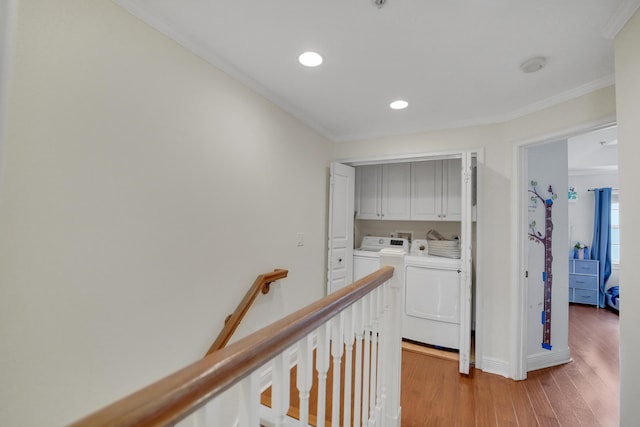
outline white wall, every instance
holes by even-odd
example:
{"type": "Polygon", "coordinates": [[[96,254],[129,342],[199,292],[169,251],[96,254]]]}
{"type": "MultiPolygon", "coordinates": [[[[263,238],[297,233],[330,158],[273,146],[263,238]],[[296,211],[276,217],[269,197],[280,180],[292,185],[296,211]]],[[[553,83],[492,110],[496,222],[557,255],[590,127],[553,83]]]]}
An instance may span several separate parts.
{"type": "Polygon", "coordinates": [[[34,0],[19,3],[9,105],[9,128],[3,154],[0,227],[0,425],[17,426],[63,425],[201,357],[222,327],[223,322],[257,275],[275,268],[288,268],[290,273],[267,297],[261,296],[243,332],[259,327],[322,296],[325,290],[327,181],[333,145],[292,117],[106,0],[34,0]],[[305,232],[305,247],[296,247],[296,232],[305,232]]]}
{"type": "MultiPolygon", "coordinates": [[[[537,241],[528,241],[528,269],[529,273],[527,295],[528,320],[527,325],[527,371],[555,365],[569,360],[568,335],[568,278],[567,249],[568,222],[567,211],[567,140],[562,140],[530,147],[527,151],[528,163],[528,182],[537,181],[536,192],[545,199],[553,197],[548,191],[549,185],[557,196],[552,205],[551,218],[553,225],[551,240],[552,261],[551,350],[543,349],[541,344],[543,340],[543,328],[541,322],[541,314],[544,309],[544,289],[543,272],[545,272],[545,246],[537,241]]],[[[536,202],[531,202],[532,193],[528,193],[528,202],[529,225],[535,220],[534,230],[545,236],[545,204],[536,198],[536,202]]],[[[522,192],[534,189],[530,186],[522,192]]]]}
{"type": "Polygon", "coordinates": [[[481,337],[483,341],[483,367],[505,374],[511,372],[514,344],[508,331],[514,322],[511,304],[511,255],[513,251],[510,228],[511,216],[511,198],[512,144],[529,141],[541,141],[553,136],[555,140],[568,132],[584,130],[596,123],[603,123],[615,117],[615,92],[613,87],[608,87],[550,108],[505,123],[370,140],[340,143],[335,146],[335,158],[339,159],[433,152],[485,148],[485,160],[482,185],[483,203],[478,213],[478,227],[482,227],[484,240],[478,242],[478,249],[482,258],[482,265],[478,265],[478,280],[482,281],[483,298],[484,302],[481,337]]]}
{"type": "Polygon", "coordinates": [[[640,211],[640,195],[637,188],[640,175],[638,164],[640,157],[640,81],[640,48],[640,11],[637,11],[618,35],[615,40],[616,100],[618,116],[618,137],[620,196],[621,212],[620,216],[621,240],[621,257],[620,286],[621,290],[620,309],[620,330],[621,426],[635,426],[640,416],[640,386],[640,366],[637,362],[637,358],[640,353],[640,341],[638,337],[638,326],[640,322],[640,288],[638,284],[636,269],[631,267],[640,260],[640,245],[635,244],[640,240],[640,224],[637,220],[637,216],[640,211]]]}
{"type": "Polygon", "coordinates": [[[452,221],[398,221],[376,220],[355,220],[356,248],[360,245],[363,237],[367,235],[397,237],[397,232],[413,232],[413,239],[426,239],[427,232],[432,229],[439,232],[448,238],[461,235],[461,223],[452,221]]]}
{"type": "Polygon", "coordinates": [[[577,193],[577,197],[575,201],[570,203],[568,207],[570,228],[570,240],[569,242],[571,249],[576,242],[584,243],[591,248],[593,239],[594,215],[594,193],[588,189],[608,187],[618,188],[618,175],[616,171],[612,172],[591,174],[575,174],[569,173],[569,185],[574,187],[577,193]]]}

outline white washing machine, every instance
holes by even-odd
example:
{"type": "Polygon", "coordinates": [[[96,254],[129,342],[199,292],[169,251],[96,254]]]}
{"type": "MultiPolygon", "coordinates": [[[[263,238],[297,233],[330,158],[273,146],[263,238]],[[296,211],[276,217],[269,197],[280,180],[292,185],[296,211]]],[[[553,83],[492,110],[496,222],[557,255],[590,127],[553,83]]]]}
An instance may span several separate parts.
{"type": "Polygon", "coordinates": [[[382,237],[370,236],[365,236],[362,241],[360,248],[354,250],[353,277],[354,282],[376,271],[380,268],[380,256],[379,252],[383,249],[388,248],[394,248],[401,249],[407,253],[409,250],[409,243],[407,239],[401,238],[382,237]]]}
{"type": "Polygon", "coordinates": [[[403,337],[415,341],[436,346],[454,349],[459,349],[460,333],[460,324],[461,260],[449,258],[430,256],[422,252],[411,251],[413,254],[405,256],[404,312],[403,317],[403,337]]]}

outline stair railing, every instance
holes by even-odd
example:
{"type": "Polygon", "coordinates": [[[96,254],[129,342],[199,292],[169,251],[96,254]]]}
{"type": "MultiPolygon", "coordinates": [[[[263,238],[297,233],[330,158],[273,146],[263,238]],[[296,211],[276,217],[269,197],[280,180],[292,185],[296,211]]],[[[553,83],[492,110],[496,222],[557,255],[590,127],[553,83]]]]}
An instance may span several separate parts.
{"type": "MultiPolygon", "coordinates": [[[[325,401],[325,393],[318,392],[316,419],[318,426],[325,426],[325,418],[333,426],[375,426],[400,427],[401,322],[403,270],[403,255],[396,253],[382,253],[381,269],[234,343],[217,351],[171,375],[102,409],[75,423],[71,427],[128,426],[214,426],[231,425],[257,427],[261,425],[260,376],[266,367],[271,367],[272,404],[273,426],[286,426],[291,420],[287,418],[290,390],[291,348],[297,349],[298,380],[297,386],[301,402],[306,398],[312,381],[313,341],[317,340],[316,367],[319,388],[325,383],[329,364],[333,363],[334,379],[331,401],[325,401]],[[339,375],[341,359],[346,367],[355,364],[355,379],[348,371],[342,380],[339,375]],[[349,361],[344,351],[350,354],[355,345],[357,355],[349,361]]],[[[301,404],[299,424],[307,426],[309,402],[301,404]]]]}
{"type": "Polygon", "coordinates": [[[275,281],[287,277],[289,270],[281,269],[277,269],[272,272],[259,275],[255,280],[234,312],[225,319],[225,325],[220,333],[205,355],[206,356],[224,347],[228,342],[255,300],[259,293],[266,294],[270,291],[270,285],[275,281]]]}

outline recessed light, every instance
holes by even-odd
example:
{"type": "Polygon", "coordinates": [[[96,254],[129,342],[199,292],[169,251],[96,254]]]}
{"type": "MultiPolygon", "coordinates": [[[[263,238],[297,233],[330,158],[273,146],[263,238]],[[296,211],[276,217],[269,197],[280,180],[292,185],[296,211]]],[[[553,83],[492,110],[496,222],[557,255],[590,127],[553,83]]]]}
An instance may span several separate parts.
{"type": "Polygon", "coordinates": [[[308,67],[314,67],[318,66],[322,64],[323,60],[322,56],[315,52],[308,51],[301,54],[298,59],[301,64],[308,67]]]}
{"type": "Polygon", "coordinates": [[[404,100],[397,100],[390,103],[390,108],[395,110],[399,110],[404,109],[408,107],[408,102],[404,100]]]}

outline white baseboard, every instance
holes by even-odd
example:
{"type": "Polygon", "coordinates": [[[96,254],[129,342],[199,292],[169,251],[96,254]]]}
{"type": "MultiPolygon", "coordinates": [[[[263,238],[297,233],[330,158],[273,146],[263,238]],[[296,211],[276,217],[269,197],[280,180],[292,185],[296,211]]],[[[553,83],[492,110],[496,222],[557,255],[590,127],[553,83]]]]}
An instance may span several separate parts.
{"type": "Polygon", "coordinates": [[[510,367],[508,362],[503,360],[489,357],[483,357],[482,360],[482,371],[493,374],[501,375],[501,376],[509,378],[510,367]]]}
{"type": "Polygon", "coordinates": [[[567,363],[571,361],[569,346],[558,350],[548,351],[537,353],[527,357],[527,372],[567,363]]]}

